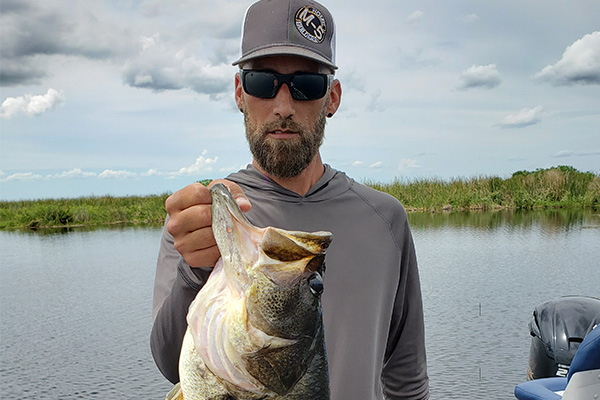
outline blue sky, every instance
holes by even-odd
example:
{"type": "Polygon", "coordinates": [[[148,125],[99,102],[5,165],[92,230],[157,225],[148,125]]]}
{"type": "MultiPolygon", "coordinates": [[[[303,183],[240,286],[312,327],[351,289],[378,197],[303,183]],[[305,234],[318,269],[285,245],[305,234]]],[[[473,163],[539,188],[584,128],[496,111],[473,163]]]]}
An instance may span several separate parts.
{"type": "MultiPolygon", "coordinates": [[[[597,0],[426,1],[386,0],[368,3],[351,0],[322,1],[333,13],[337,28],[337,76],[343,87],[342,107],[327,124],[323,160],[358,180],[390,182],[394,179],[470,177],[484,175],[509,177],[513,172],[568,164],[582,171],[600,172],[600,4],[597,0]]],[[[238,57],[242,16],[252,1],[230,0],[184,1],[2,0],[0,22],[1,45],[0,90],[0,199],[6,200],[95,195],[143,195],[176,191],[194,180],[222,177],[245,166],[251,159],[244,136],[243,120],[233,101],[233,77],[237,69],[230,64],[238,57]]]]}

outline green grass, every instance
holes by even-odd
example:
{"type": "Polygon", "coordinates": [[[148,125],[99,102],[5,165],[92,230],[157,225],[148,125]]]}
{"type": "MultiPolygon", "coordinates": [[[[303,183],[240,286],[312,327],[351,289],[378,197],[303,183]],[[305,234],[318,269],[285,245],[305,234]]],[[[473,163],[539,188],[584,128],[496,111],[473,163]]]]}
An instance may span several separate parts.
{"type": "MultiPolygon", "coordinates": [[[[515,172],[510,178],[490,177],[445,180],[439,179],[419,179],[403,181],[397,180],[391,183],[364,182],[370,186],[390,194],[399,199],[409,211],[429,211],[510,209],[521,210],[552,208],[580,209],[585,208],[600,209],[600,175],[589,172],[581,172],[569,166],[559,166],[554,168],[515,172]]],[[[4,230],[25,228],[36,229],[52,227],[81,226],[89,226],[120,223],[139,224],[162,224],[166,214],[164,203],[169,193],[159,195],[139,197],[88,197],[73,199],[54,199],[23,201],[0,201],[0,229],[4,230]]],[[[202,184],[207,184],[211,180],[203,180],[202,184]]]]}
{"type": "Polygon", "coordinates": [[[389,184],[366,182],[366,184],[384,192],[389,193],[400,200],[408,210],[416,211],[468,210],[510,209],[525,210],[548,208],[600,208],[600,175],[589,172],[580,172],[570,166],[559,166],[551,168],[532,171],[517,171],[510,178],[504,179],[497,177],[478,177],[467,179],[453,179],[448,181],[440,179],[418,179],[407,181],[395,181],[389,184]]]}
{"type": "Polygon", "coordinates": [[[169,194],[140,197],[113,197],[109,196],[99,197],[87,197],[72,199],[53,199],[22,201],[0,201],[0,229],[7,229],[28,228],[33,229],[68,226],[84,226],[123,223],[142,224],[163,223],[166,214],[164,203],[169,194]]]}

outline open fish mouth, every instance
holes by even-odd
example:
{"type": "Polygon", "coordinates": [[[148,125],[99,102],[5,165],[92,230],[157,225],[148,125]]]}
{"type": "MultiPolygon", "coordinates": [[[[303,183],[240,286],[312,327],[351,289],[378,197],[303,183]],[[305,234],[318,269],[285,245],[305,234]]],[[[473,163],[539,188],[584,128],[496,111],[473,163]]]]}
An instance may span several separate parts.
{"type": "Polygon", "coordinates": [[[183,399],[216,399],[225,396],[235,399],[329,399],[327,364],[325,352],[320,297],[324,287],[323,278],[325,253],[332,239],[332,234],[324,231],[316,232],[289,231],[272,227],[260,228],[253,226],[243,214],[227,188],[221,184],[215,184],[211,189],[212,199],[212,228],[221,256],[209,278],[190,306],[187,318],[188,328],[183,343],[179,367],[183,399]]]}

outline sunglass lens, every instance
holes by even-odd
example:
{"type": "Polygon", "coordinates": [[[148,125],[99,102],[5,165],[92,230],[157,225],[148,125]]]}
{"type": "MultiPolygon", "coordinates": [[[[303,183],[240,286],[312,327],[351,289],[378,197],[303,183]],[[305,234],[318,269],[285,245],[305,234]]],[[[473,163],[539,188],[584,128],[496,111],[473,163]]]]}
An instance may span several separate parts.
{"type": "Polygon", "coordinates": [[[322,75],[304,74],[294,75],[292,83],[293,88],[292,93],[293,98],[300,100],[314,100],[322,98],[326,92],[327,86],[326,78],[322,75]]]}
{"type": "Polygon", "coordinates": [[[274,97],[277,80],[275,76],[269,73],[257,71],[249,71],[244,73],[244,90],[250,95],[261,98],[270,98],[274,97]]]}

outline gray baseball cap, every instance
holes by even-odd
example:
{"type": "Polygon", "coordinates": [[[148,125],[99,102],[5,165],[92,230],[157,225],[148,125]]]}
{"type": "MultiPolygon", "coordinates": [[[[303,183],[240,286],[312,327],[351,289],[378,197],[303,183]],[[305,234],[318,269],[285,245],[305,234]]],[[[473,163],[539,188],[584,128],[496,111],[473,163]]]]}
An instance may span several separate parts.
{"type": "Polygon", "coordinates": [[[241,58],[232,64],[237,65],[246,61],[260,57],[279,55],[294,55],[308,58],[336,69],[335,60],[335,30],[333,18],[328,10],[321,4],[311,0],[261,0],[251,5],[247,10],[242,28],[241,58]]]}

